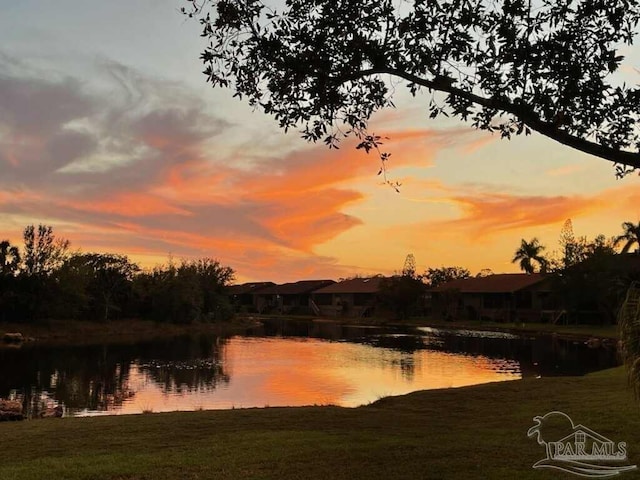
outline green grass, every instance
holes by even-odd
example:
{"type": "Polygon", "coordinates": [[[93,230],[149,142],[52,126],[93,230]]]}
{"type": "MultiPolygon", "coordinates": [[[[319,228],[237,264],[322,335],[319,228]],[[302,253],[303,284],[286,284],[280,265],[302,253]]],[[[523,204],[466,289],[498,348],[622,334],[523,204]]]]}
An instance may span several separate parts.
{"type": "MultiPolygon", "coordinates": [[[[0,479],[19,479],[236,479],[247,478],[270,479],[455,479],[478,478],[501,479],[543,479],[576,478],[559,472],[534,470],[530,467],[544,456],[544,448],[525,436],[533,417],[554,410],[564,411],[577,423],[581,423],[614,440],[627,442],[631,462],[640,464],[640,411],[627,388],[623,369],[616,369],[584,377],[530,379],[454,389],[416,392],[405,396],[384,398],[368,406],[355,409],[332,407],[277,408],[69,419],[56,419],[0,424],[0,479]]],[[[637,478],[633,471],[620,478],[637,478]]]]}

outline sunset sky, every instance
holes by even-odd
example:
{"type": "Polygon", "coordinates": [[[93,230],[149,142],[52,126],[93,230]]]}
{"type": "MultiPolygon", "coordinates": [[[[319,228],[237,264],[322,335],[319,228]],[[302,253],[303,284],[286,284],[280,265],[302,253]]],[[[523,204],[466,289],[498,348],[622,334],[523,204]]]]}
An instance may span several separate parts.
{"type": "MultiPolygon", "coordinates": [[[[237,281],[283,281],[388,273],[401,269],[407,253],[414,253],[419,272],[430,266],[461,265],[475,272],[490,267],[495,273],[518,271],[510,261],[521,239],[537,236],[550,251],[558,248],[558,237],[565,219],[572,218],[576,236],[617,235],[623,221],[640,222],[640,179],[635,175],[616,181],[611,163],[577,152],[537,135],[504,141],[454,120],[428,120],[426,96],[412,99],[398,86],[397,109],[379,113],[371,123],[371,131],[390,137],[386,147],[391,154],[389,177],[402,183],[400,194],[379,183],[378,161],[345,143],[339,151],[305,143],[294,131],[284,135],[273,119],[232,98],[232,91],[213,90],[206,83],[198,57],[204,45],[197,23],[180,16],[181,0],[115,0],[100,2],[81,0],[26,0],[4,3],[0,14],[0,236],[21,244],[21,231],[26,224],[47,223],[81,250],[124,253],[147,267],[173,258],[213,257],[237,270],[237,281]]],[[[637,49],[623,52],[629,56],[622,74],[628,83],[639,83],[640,55],[637,49]]]]}

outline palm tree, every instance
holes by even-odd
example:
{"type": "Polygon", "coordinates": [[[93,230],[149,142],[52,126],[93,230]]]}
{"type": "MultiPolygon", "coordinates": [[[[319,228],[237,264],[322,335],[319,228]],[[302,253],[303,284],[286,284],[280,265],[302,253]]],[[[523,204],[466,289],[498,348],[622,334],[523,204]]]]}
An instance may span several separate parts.
{"type": "Polygon", "coordinates": [[[624,233],[618,236],[614,240],[614,246],[618,246],[619,244],[624,243],[621,253],[628,253],[635,244],[638,244],[638,248],[636,248],[636,253],[640,255],[640,221],[637,225],[630,222],[624,222],[622,226],[624,233]]]}
{"type": "Polygon", "coordinates": [[[16,272],[21,260],[18,247],[12,246],[8,240],[4,240],[0,242],[0,275],[10,275],[16,272]]]}
{"type": "Polygon", "coordinates": [[[546,248],[539,241],[537,238],[533,238],[529,243],[524,239],[521,240],[521,245],[516,251],[511,263],[519,262],[521,270],[529,274],[535,273],[536,269],[534,263],[537,264],[540,272],[546,272],[548,264],[548,260],[540,253],[546,248]]]}

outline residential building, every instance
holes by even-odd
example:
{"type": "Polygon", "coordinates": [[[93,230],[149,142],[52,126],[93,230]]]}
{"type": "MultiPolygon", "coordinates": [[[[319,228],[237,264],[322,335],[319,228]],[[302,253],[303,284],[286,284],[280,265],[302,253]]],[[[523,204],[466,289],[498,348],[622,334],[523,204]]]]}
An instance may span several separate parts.
{"type": "Polygon", "coordinates": [[[506,322],[529,322],[554,321],[562,311],[555,304],[555,300],[551,293],[551,277],[543,274],[516,274],[496,274],[483,277],[475,277],[453,280],[430,290],[432,310],[435,315],[441,315],[448,319],[481,319],[506,322]]]}
{"type": "Polygon", "coordinates": [[[385,277],[379,276],[367,278],[355,278],[342,281],[314,291],[312,295],[312,299],[315,304],[320,315],[331,317],[338,317],[342,316],[353,317],[372,316],[378,303],[378,294],[381,284],[385,277]]]}

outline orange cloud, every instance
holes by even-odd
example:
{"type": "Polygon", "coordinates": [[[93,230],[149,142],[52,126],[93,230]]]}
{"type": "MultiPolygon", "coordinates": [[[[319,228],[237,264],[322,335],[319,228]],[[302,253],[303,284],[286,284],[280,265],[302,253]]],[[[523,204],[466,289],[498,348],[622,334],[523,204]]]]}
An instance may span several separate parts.
{"type": "Polygon", "coordinates": [[[474,235],[481,237],[494,235],[500,232],[556,223],[568,218],[575,217],[603,208],[605,204],[600,197],[564,196],[518,196],[507,194],[496,194],[483,193],[476,195],[455,196],[449,200],[460,208],[462,214],[458,219],[443,221],[441,225],[448,228],[455,227],[470,231],[474,235]]]}
{"type": "MultiPolygon", "coordinates": [[[[255,169],[233,168],[233,161],[223,165],[208,160],[205,144],[183,150],[179,146],[156,143],[156,147],[189,153],[178,163],[168,163],[149,178],[143,190],[137,192],[123,191],[101,198],[98,191],[91,199],[67,198],[58,202],[59,206],[94,215],[80,220],[86,224],[115,226],[114,232],[100,236],[100,245],[117,247],[120,251],[162,259],[169,251],[176,256],[217,256],[242,272],[251,271],[251,279],[273,279],[273,269],[287,264],[287,279],[343,276],[353,273],[353,267],[337,265],[334,259],[315,255],[313,251],[315,247],[362,223],[360,219],[344,213],[346,208],[365,199],[362,193],[345,187],[358,178],[375,178],[376,158],[348,145],[337,151],[320,146],[292,152],[283,158],[273,158],[258,163],[255,169]],[[243,231],[237,230],[229,220],[236,214],[237,221],[250,223],[243,231]],[[223,211],[217,218],[212,213],[223,211]]],[[[424,138],[429,146],[456,138],[457,132],[406,131],[393,133],[393,149],[402,165],[423,164],[432,157],[432,151],[414,140],[424,138]]],[[[82,245],[96,245],[96,239],[82,234],[76,237],[82,245]]]]}
{"type": "Polygon", "coordinates": [[[176,202],[186,205],[227,204],[233,203],[238,200],[228,180],[235,174],[232,169],[218,165],[213,165],[201,159],[195,159],[190,161],[175,165],[170,165],[162,175],[161,180],[151,188],[151,191],[169,201],[176,202]]]}
{"type": "Polygon", "coordinates": [[[568,218],[576,218],[597,214],[605,209],[610,209],[614,205],[618,207],[626,206],[631,207],[640,203],[640,192],[632,185],[622,186],[597,192],[591,195],[521,195],[497,192],[489,185],[482,184],[457,186],[447,185],[436,179],[410,179],[407,183],[408,200],[416,202],[449,205],[455,207],[459,213],[456,217],[443,220],[422,222],[418,224],[394,226],[393,232],[399,228],[407,233],[424,231],[435,232],[451,231],[464,232],[475,239],[494,236],[506,232],[564,222],[568,218]]]}
{"type": "MultiPolygon", "coordinates": [[[[296,138],[297,150],[291,151],[289,141],[248,137],[243,125],[233,126],[207,112],[200,98],[185,88],[159,80],[150,81],[133,70],[110,63],[98,74],[115,80],[108,98],[79,81],[33,78],[19,72],[13,77],[0,79],[0,97],[6,99],[8,114],[0,118],[0,165],[6,166],[0,177],[0,214],[5,216],[4,224],[14,228],[15,220],[51,223],[60,235],[69,237],[78,247],[130,253],[146,262],[172,253],[175,257],[213,256],[237,269],[241,278],[291,280],[303,277],[336,277],[354,273],[349,261],[340,264],[330,254],[317,254],[321,247],[364,222],[363,203],[371,199],[362,193],[363,185],[376,186],[379,156],[354,149],[357,142],[350,138],[337,150],[330,150],[323,145],[308,145],[296,138]],[[20,197],[13,193],[16,185],[21,185],[20,197]],[[132,98],[146,99],[132,103],[132,98]]],[[[382,150],[392,153],[388,168],[431,166],[438,150],[445,148],[474,148],[478,136],[469,128],[442,129],[398,128],[397,119],[386,123],[382,150]]],[[[256,130],[256,136],[272,134],[256,130]]]]}
{"type": "Polygon", "coordinates": [[[350,203],[359,201],[364,197],[359,193],[354,191],[333,189],[327,189],[322,191],[296,192],[289,192],[286,198],[281,198],[276,191],[272,194],[275,196],[268,201],[273,205],[256,220],[263,225],[277,237],[293,247],[304,250],[308,250],[317,245],[350,228],[361,223],[358,219],[341,213],[342,209],[350,203]]]}
{"type": "Polygon", "coordinates": [[[0,190],[0,206],[8,206],[21,203],[28,202],[37,201],[41,199],[41,196],[33,192],[25,190],[10,190],[4,191],[0,190]]]}
{"type": "Polygon", "coordinates": [[[171,204],[156,196],[144,193],[124,192],[116,195],[109,199],[99,200],[85,200],[80,203],[68,205],[72,208],[92,212],[99,212],[105,214],[114,214],[127,217],[136,217],[160,215],[166,214],[185,215],[192,215],[189,211],[171,204]]]}
{"type": "MultiPolygon", "coordinates": [[[[568,218],[573,219],[576,235],[592,238],[601,233],[608,236],[617,234],[623,221],[640,219],[640,192],[632,178],[612,188],[595,191],[588,195],[521,195],[505,193],[493,193],[486,186],[439,185],[437,181],[426,181],[431,188],[428,195],[415,198],[423,204],[417,206],[431,220],[416,222],[393,222],[389,220],[380,228],[371,227],[368,235],[388,239],[395,238],[386,251],[398,258],[410,251],[415,254],[420,267],[444,265],[461,265],[475,272],[483,268],[492,268],[495,272],[517,271],[517,266],[509,262],[521,238],[538,237],[551,253],[554,249],[563,223],[568,218]]],[[[367,261],[364,256],[359,263],[367,261]]]]}

